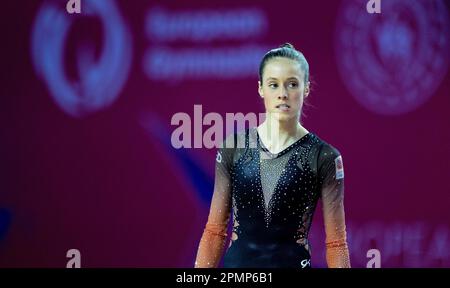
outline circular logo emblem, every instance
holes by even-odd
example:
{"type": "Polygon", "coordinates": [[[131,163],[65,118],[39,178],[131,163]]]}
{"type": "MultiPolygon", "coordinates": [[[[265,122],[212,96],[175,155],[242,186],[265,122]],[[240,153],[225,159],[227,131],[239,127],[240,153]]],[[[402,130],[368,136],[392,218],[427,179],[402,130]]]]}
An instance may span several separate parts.
{"type": "Polygon", "coordinates": [[[78,50],[78,67],[79,81],[71,81],[66,74],[64,67],[64,50],[67,37],[76,16],[67,13],[65,5],[52,2],[45,3],[37,14],[32,33],[31,52],[36,72],[45,82],[56,103],[60,108],[71,116],[78,117],[105,108],[115,101],[127,78],[131,63],[131,39],[114,1],[106,1],[84,0],[81,17],[85,15],[100,17],[104,32],[103,43],[103,50],[97,61],[93,53],[94,49],[85,46],[78,50]]]}
{"type": "Polygon", "coordinates": [[[422,105],[432,96],[447,73],[449,61],[449,18],[447,12],[447,8],[441,0],[396,0],[382,1],[380,13],[369,14],[366,9],[366,1],[356,0],[344,1],[338,15],[335,43],[337,64],[340,75],[347,88],[358,102],[367,109],[378,114],[393,115],[410,112],[422,105]]]}

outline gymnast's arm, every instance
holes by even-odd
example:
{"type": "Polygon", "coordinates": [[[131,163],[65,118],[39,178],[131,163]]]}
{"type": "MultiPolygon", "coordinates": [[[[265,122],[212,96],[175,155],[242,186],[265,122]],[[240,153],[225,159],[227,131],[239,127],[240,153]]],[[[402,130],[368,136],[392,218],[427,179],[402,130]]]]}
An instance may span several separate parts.
{"type": "Polygon", "coordinates": [[[201,238],[198,249],[195,264],[195,268],[215,268],[218,266],[224,251],[225,244],[227,237],[227,227],[230,219],[231,211],[231,187],[230,172],[233,155],[232,154],[232,149],[223,148],[218,151],[216,159],[215,178],[213,197],[212,197],[208,219],[201,238]]]}
{"type": "Polygon", "coordinates": [[[351,268],[347,242],[346,231],[344,205],[344,180],[342,158],[339,152],[332,147],[328,146],[323,148],[321,152],[322,165],[321,166],[321,181],[322,187],[321,194],[323,210],[324,222],[326,237],[326,254],[327,264],[329,268],[351,268]]]}

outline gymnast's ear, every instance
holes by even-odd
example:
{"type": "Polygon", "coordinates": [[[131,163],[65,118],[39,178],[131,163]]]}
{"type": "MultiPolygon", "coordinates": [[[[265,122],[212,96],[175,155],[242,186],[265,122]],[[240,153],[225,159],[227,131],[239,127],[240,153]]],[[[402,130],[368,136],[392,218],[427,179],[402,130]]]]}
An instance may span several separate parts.
{"type": "Polygon", "coordinates": [[[308,81],[305,86],[304,91],[304,98],[307,98],[310,92],[310,82],[308,81]]]}
{"type": "Polygon", "coordinates": [[[262,87],[262,85],[261,81],[258,81],[258,92],[261,98],[264,98],[262,87]]]}

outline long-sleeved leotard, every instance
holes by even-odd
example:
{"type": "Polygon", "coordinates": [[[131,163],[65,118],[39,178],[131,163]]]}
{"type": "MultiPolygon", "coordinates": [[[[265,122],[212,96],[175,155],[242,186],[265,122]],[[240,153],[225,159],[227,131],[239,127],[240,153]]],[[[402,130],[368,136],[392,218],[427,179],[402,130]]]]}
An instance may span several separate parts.
{"type": "Polygon", "coordinates": [[[233,224],[231,241],[224,257],[224,267],[311,267],[308,237],[313,215],[319,199],[322,201],[326,239],[326,255],[328,267],[350,267],[349,255],[346,238],[344,207],[344,174],[341,155],[336,149],[311,132],[306,135],[279,153],[273,154],[268,151],[260,139],[256,128],[249,128],[245,132],[232,135],[225,140],[223,146],[217,153],[216,162],[214,191],[207,223],[199,244],[195,267],[218,267],[224,251],[227,238],[227,227],[232,214],[233,224]]]}

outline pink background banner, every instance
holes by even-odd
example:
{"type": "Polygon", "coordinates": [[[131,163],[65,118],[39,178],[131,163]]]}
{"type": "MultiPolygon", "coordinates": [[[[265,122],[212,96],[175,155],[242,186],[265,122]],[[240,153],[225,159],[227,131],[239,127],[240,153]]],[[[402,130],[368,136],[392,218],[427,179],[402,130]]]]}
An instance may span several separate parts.
{"type": "MultiPolygon", "coordinates": [[[[216,149],[204,147],[174,149],[170,135],[179,126],[170,124],[173,115],[180,112],[190,114],[192,121],[192,140],[210,127],[201,122],[207,113],[218,113],[225,118],[226,113],[264,113],[264,107],[257,92],[258,63],[267,50],[289,41],[304,54],[310,65],[312,88],[302,120],[304,126],[342,152],[346,180],[345,203],[349,248],[353,267],[367,267],[369,249],[379,249],[382,267],[450,267],[450,152],[449,1],[433,0],[428,1],[382,0],[381,13],[367,13],[365,0],[333,1],[106,1],[81,0],[81,13],[69,14],[66,10],[66,1],[7,1],[2,4],[1,32],[0,166],[0,267],[66,267],[68,249],[80,250],[82,267],[193,267],[198,244],[206,221],[211,197],[216,149]],[[201,105],[201,115],[194,115],[194,105],[201,105]]],[[[316,211],[310,236],[313,267],[325,267],[324,231],[320,205],[316,211]]]]}

